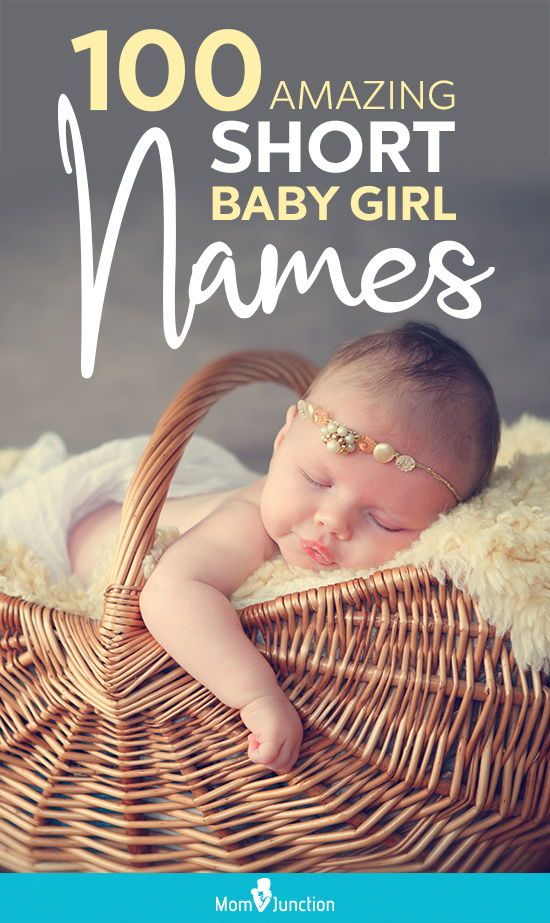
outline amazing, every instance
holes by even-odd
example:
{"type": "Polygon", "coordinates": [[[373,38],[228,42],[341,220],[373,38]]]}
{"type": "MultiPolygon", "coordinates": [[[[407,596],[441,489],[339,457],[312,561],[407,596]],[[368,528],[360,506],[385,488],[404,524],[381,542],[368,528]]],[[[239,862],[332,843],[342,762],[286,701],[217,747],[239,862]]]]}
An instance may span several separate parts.
{"type": "Polygon", "coordinates": [[[270,103],[270,109],[280,106],[288,106],[291,110],[323,107],[329,110],[338,110],[345,106],[367,111],[419,109],[430,108],[441,110],[453,109],[455,105],[455,93],[447,88],[454,88],[453,80],[441,79],[431,82],[420,80],[413,84],[403,80],[364,80],[359,83],[347,79],[343,85],[334,86],[331,80],[326,80],[312,89],[306,80],[301,80],[295,89],[291,89],[285,80],[280,81],[270,103]]]}

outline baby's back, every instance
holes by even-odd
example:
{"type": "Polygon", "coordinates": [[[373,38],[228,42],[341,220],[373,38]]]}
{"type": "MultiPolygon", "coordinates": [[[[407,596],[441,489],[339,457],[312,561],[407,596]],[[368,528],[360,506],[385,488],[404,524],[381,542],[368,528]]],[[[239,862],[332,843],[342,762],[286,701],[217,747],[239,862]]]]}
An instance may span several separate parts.
{"type": "MultiPolygon", "coordinates": [[[[81,519],[70,531],[68,542],[68,550],[72,571],[85,584],[90,581],[99,552],[108,537],[117,532],[120,522],[122,503],[109,503],[81,519]]],[[[245,499],[259,505],[263,478],[241,488],[187,497],[168,499],[165,503],[159,518],[158,528],[177,527],[182,534],[186,532],[202,521],[230,498],[245,499]]]]}

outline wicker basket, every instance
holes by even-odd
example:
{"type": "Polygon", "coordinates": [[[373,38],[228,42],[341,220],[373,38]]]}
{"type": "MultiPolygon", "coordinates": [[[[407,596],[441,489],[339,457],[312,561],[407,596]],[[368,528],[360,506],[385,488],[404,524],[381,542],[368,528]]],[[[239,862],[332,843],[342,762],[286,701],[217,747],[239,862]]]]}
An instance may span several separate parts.
{"type": "Polygon", "coordinates": [[[550,785],[549,758],[550,690],[543,674],[518,670],[508,639],[497,637],[470,599],[451,585],[441,586],[416,567],[382,571],[369,578],[286,596],[241,612],[245,630],[265,653],[302,716],[306,730],[300,761],[283,779],[246,760],[246,731],[237,713],[224,706],[173,662],[146,631],[140,616],[141,561],[152,545],[160,510],[184,446],[211,405],[234,386],[264,379],[287,384],[302,393],[315,369],[291,354],[249,353],[221,359],[190,380],[161,419],[129,487],[101,623],[4,595],[0,597],[0,866],[11,871],[429,871],[524,871],[541,867],[550,832],[550,785]]]}

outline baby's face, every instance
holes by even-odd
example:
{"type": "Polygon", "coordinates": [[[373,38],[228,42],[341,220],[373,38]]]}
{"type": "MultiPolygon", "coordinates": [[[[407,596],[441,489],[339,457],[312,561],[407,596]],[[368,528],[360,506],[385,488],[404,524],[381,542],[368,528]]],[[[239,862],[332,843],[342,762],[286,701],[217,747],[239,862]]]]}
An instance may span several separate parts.
{"type": "MultiPolygon", "coordinates": [[[[419,469],[406,473],[397,469],[394,463],[381,464],[370,455],[357,451],[348,455],[332,454],[321,440],[321,431],[315,424],[298,416],[294,405],[287,414],[287,421],[275,440],[275,447],[261,500],[261,514],[265,529],[278,546],[284,559],[289,563],[316,570],[334,566],[361,570],[390,561],[396,552],[408,546],[443,512],[453,507],[455,502],[448,489],[426,472],[419,469]]],[[[399,426],[377,401],[365,401],[352,386],[332,386],[328,382],[312,398],[313,402],[326,409],[333,418],[360,433],[365,433],[378,441],[389,442],[402,453],[408,453],[435,467],[428,445],[418,448],[404,426],[399,426]]]]}

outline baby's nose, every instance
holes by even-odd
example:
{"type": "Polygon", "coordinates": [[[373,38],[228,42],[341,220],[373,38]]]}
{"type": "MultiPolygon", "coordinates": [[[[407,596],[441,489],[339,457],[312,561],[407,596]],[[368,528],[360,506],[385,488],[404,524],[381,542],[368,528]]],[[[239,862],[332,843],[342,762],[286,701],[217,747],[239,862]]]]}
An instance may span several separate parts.
{"type": "Polygon", "coordinates": [[[318,510],[315,517],[316,524],[327,530],[341,541],[346,541],[350,539],[352,535],[352,529],[351,516],[342,508],[334,505],[318,510]]]}

